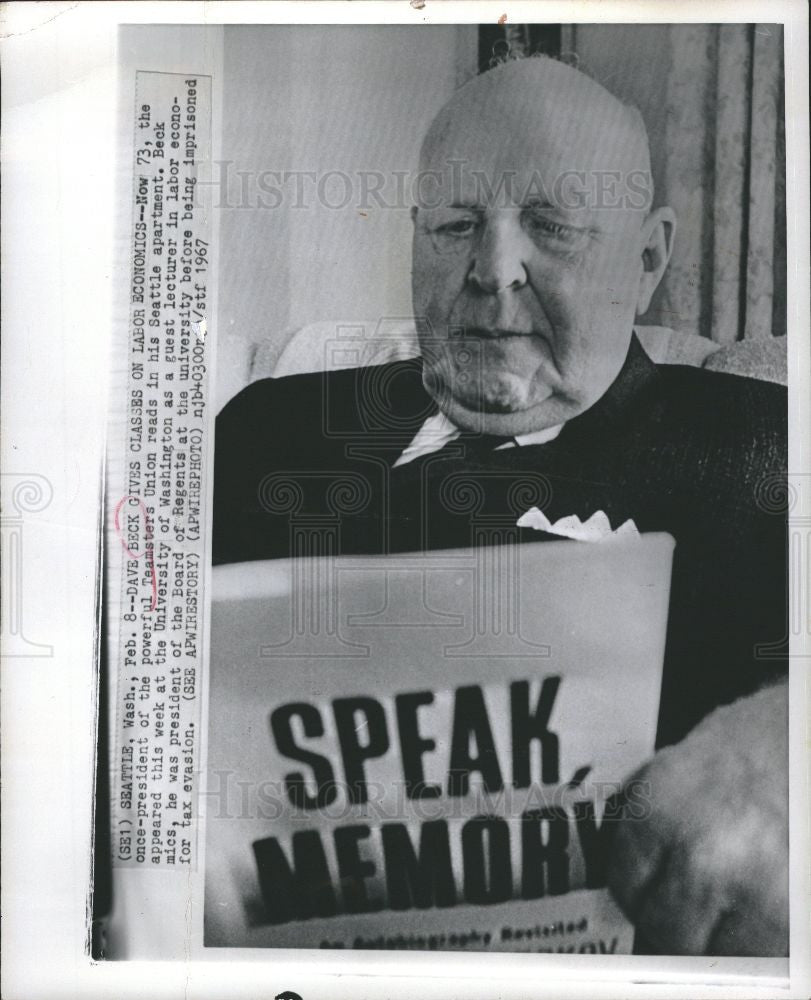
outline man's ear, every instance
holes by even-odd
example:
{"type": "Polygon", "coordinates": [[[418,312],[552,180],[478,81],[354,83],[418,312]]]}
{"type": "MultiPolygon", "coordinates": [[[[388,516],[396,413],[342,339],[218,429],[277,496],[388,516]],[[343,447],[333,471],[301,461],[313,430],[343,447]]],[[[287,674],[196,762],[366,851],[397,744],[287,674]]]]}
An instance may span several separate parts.
{"type": "Polygon", "coordinates": [[[642,234],[643,242],[642,260],[643,268],[640,280],[636,311],[637,316],[643,315],[648,308],[654,292],[659,284],[670,259],[676,227],[675,213],[670,207],[664,206],[653,210],[644,221],[642,234]]]}

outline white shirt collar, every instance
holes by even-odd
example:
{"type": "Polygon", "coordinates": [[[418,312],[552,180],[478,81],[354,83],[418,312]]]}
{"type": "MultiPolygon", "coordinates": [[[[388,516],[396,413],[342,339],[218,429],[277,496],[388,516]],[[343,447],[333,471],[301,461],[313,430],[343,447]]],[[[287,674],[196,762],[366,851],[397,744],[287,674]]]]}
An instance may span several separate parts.
{"type": "MultiPolygon", "coordinates": [[[[441,450],[444,446],[459,437],[461,432],[442,412],[438,413],[426,419],[412,441],[404,450],[393,466],[399,467],[425,455],[441,450]]],[[[564,425],[560,424],[543,430],[515,436],[514,440],[506,442],[494,450],[500,450],[525,445],[546,443],[557,437],[564,425]]]]}

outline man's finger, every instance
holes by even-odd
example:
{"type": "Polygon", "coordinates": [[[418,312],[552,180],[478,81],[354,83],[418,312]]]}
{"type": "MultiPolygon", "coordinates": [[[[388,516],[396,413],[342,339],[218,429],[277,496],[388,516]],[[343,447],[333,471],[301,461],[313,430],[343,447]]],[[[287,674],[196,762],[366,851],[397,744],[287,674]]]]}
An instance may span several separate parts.
{"type": "Polygon", "coordinates": [[[630,920],[636,920],[646,899],[650,889],[665,864],[669,838],[665,829],[666,822],[653,797],[659,768],[658,757],[656,766],[652,763],[643,767],[627,782],[623,793],[615,803],[617,817],[610,842],[607,877],[609,886],[615,898],[630,920]]]}
{"type": "Polygon", "coordinates": [[[685,857],[683,850],[667,853],[659,869],[644,889],[637,901],[636,926],[650,942],[665,952],[676,955],[703,955],[708,953],[715,932],[724,916],[723,897],[712,877],[713,860],[709,857],[704,864],[699,856],[685,857]]]}

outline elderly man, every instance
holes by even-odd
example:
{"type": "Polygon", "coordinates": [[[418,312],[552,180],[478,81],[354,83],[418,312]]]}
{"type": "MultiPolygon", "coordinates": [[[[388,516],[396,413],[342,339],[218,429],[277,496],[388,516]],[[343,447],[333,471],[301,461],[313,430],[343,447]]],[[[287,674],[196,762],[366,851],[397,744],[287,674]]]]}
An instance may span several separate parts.
{"type": "Polygon", "coordinates": [[[786,694],[779,651],[785,635],[785,519],[760,499],[786,472],[786,400],[783,388],[748,379],[651,362],[632,333],[634,318],[644,313],[668,263],[675,223],[671,209],[653,204],[647,139],[640,117],[583,74],[546,58],[507,63],[469,82],[439,113],[422,144],[422,200],[413,212],[413,302],[422,351],[420,361],[259,382],[241,392],[217,418],[214,560],[224,562],[291,555],[291,520],[310,516],[312,555],[318,552],[318,525],[338,524],[341,553],[389,552],[471,545],[471,508],[447,485],[465,475],[477,489],[476,513],[515,516],[535,501],[552,518],[604,510],[615,525],[632,517],[642,531],[669,530],[676,543],[657,754],[642,774],[652,784],[653,810],[645,819],[618,823],[610,858],[610,886],[651,947],[668,953],[783,954],[787,951],[786,694]]]}

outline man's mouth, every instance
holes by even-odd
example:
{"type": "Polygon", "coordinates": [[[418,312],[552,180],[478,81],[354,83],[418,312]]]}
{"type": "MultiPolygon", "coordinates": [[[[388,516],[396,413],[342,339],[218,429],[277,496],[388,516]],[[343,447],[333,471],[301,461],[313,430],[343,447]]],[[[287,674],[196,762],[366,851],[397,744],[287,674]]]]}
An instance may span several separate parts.
{"type": "Polygon", "coordinates": [[[536,337],[540,335],[534,330],[528,330],[496,327],[492,328],[482,327],[467,327],[465,331],[467,336],[471,338],[496,340],[514,337],[536,337]]]}

